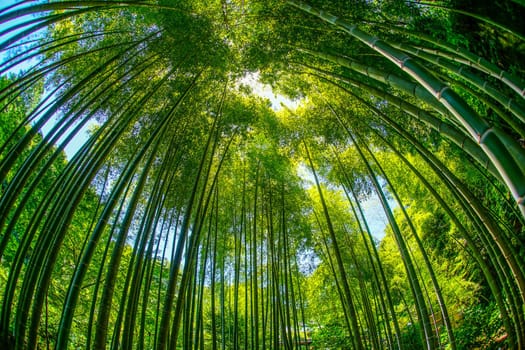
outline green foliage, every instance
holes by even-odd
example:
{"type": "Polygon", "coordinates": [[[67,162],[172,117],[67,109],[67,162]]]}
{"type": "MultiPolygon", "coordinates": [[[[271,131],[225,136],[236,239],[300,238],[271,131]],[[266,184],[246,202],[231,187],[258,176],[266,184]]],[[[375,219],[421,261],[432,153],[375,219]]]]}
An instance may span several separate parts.
{"type": "MultiPolygon", "coordinates": [[[[33,66],[18,77],[0,79],[0,348],[129,348],[146,349],[305,348],[363,349],[492,347],[504,338],[509,347],[524,347],[525,233],[522,204],[511,202],[523,196],[524,153],[517,141],[523,121],[516,92],[521,91],[520,39],[476,15],[490,16],[489,7],[472,14],[468,2],[310,1],[313,7],[294,1],[162,1],[20,3],[19,12],[1,11],[0,20],[15,28],[10,19],[50,24],[31,41],[29,37],[0,42],[0,46],[16,50],[16,58],[33,66]],[[242,86],[242,78],[249,72],[299,103],[299,107],[272,111],[268,100],[255,94],[257,87],[242,86]],[[82,125],[92,125],[86,143],[67,161],[60,142],[82,125]],[[389,223],[380,242],[372,236],[370,211],[385,211],[389,223]],[[502,99],[493,99],[480,85],[501,91],[502,99]],[[373,209],[363,210],[365,200],[381,198],[373,209]],[[54,125],[54,133],[41,134],[43,122],[54,125]],[[478,80],[463,74],[468,69],[478,80]]],[[[490,8],[516,9],[518,5],[505,2],[490,8]]]]}
{"type": "Polygon", "coordinates": [[[345,327],[343,324],[333,323],[324,324],[321,328],[317,329],[312,335],[312,339],[314,339],[312,346],[325,349],[351,349],[352,343],[349,335],[346,334],[345,327]]]}
{"type": "Polygon", "coordinates": [[[408,349],[413,348],[419,348],[423,347],[420,336],[419,337],[420,332],[419,327],[420,326],[409,323],[403,328],[401,335],[401,342],[402,346],[408,349]]]}
{"type": "Polygon", "coordinates": [[[471,349],[475,348],[492,349],[500,348],[504,344],[502,334],[502,322],[497,307],[492,301],[488,303],[481,303],[473,305],[463,311],[463,317],[461,325],[456,331],[458,343],[458,349],[471,349]]]}

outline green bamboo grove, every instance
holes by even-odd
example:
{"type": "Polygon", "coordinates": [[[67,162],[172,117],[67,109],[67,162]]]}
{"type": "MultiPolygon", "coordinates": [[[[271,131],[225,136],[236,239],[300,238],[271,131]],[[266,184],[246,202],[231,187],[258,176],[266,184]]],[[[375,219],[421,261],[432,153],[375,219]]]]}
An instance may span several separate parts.
{"type": "Polygon", "coordinates": [[[0,8],[0,349],[465,349],[496,348],[525,349],[525,34],[523,1],[477,2],[466,0],[419,1],[103,0],[8,1],[0,8]]]}

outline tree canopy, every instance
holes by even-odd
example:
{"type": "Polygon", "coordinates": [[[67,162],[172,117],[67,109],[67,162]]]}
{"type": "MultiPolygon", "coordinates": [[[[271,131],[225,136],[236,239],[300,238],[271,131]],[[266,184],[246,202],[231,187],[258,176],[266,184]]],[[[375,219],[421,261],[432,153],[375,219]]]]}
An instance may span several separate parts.
{"type": "Polygon", "coordinates": [[[44,1],[20,1],[0,8],[0,345],[7,349],[73,348],[102,349],[290,349],[294,348],[383,349],[416,349],[525,348],[525,37],[523,0],[474,2],[467,0],[421,1],[100,0],[44,1]],[[277,107],[256,91],[264,83],[289,101],[277,107]],[[373,214],[380,211],[385,222],[384,232],[375,232],[373,214]],[[67,154],[63,150],[85,137],[85,142],[67,154]],[[246,83],[253,76],[260,77],[257,84],[246,83]]]}

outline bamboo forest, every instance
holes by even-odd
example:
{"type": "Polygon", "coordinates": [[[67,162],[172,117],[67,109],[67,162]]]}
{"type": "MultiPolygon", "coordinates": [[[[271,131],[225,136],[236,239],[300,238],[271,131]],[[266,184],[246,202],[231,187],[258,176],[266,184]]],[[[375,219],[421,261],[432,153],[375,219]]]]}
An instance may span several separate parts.
{"type": "Polygon", "coordinates": [[[0,350],[37,349],[199,349],[525,349],[525,0],[0,0],[0,350]]]}

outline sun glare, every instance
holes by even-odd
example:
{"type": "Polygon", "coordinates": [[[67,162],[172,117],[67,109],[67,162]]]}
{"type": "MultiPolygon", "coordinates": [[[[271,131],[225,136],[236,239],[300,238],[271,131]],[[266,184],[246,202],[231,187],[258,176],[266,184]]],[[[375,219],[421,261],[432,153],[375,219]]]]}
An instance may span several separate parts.
{"type": "Polygon", "coordinates": [[[275,94],[270,85],[266,84],[260,82],[258,72],[250,72],[240,79],[239,78],[238,84],[247,86],[251,88],[253,94],[263,98],[268,99],[271,103],[271,107],[274,111],[278,111],[282,109],[283,105],[292,110],[298,107],[301,102],[301,99],[293,100],[283,95],[279,94],[275,94]]]}

